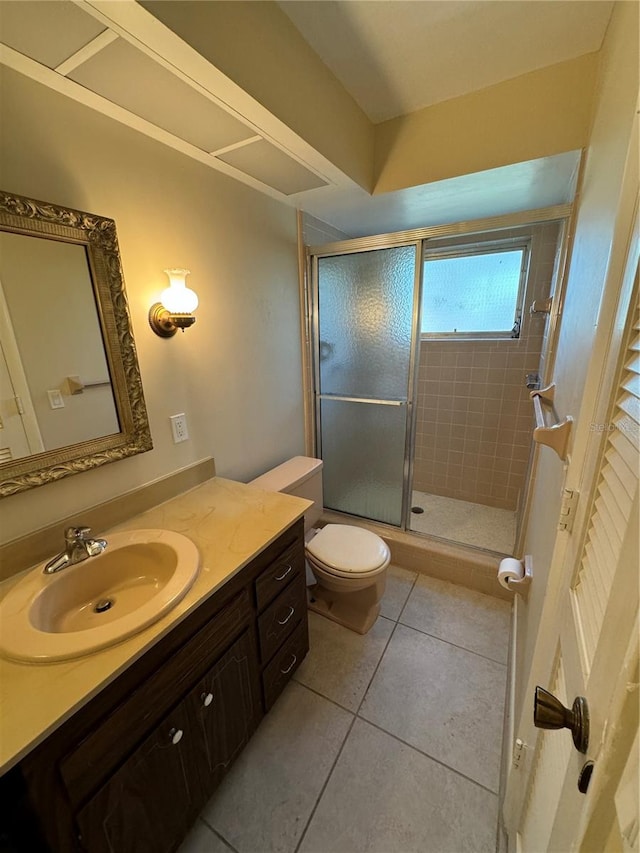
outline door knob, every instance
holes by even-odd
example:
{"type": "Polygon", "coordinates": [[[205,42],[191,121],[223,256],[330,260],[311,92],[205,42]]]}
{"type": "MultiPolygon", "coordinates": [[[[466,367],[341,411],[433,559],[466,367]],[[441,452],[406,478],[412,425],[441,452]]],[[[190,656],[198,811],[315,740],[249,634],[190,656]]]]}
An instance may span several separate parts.
{"type": "Polygon", "coordinates": [[[577,750],[583,753],[587,753],[589,737],[589,718],[587,702],[584,697],[577,697],[574,701],[571,709],[566,708],[558,699],[545,689],[537,686],[535,691],[534,708],[534,725],[539,728],[546,729],[556,729],[567,728],[571,730],[574,744],[577,750]]]}

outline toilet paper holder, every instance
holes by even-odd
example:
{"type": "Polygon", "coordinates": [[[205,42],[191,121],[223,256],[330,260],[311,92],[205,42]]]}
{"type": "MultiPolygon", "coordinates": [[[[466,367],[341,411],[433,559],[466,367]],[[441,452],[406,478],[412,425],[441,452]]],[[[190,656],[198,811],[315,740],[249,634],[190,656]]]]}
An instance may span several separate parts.
{"type": "Polygon", "coordinates": [[[524,574],[522,579],[517,581],[511,580],[509,584],[520,588],[529,586],[531,584],[533,573],[533,559],[532,555],[525,555],[523,562],[524,564],[524,574]]]}
{"type": "Polygon", "coordinates": [[[507,578],[507,588],[523,594],[526,594],[532,581],[533,573],[533,559],[532,555],[525,555],[523,561],[518,561],[523,567],[523,575],[521,579],[507,578]]]}

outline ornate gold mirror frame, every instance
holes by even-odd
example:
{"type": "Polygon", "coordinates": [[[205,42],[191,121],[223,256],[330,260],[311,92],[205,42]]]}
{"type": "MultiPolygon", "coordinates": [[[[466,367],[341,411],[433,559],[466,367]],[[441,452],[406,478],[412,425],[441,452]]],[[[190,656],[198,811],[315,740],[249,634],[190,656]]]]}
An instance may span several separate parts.
{"type": "MultiPolygon", "coordinates": [[[[96,306],[120,429],[117,433],[0,463],[0,498],[153,449],[122,272],[115,223],[110,219],[0,191],[0,230],[24,235],[74,243],[85,247],[95,298],[96,306]]],[[[71,329],[60,329],[60,340],[72,333],[71,329]]],[[[35,301],[34,311],[39,310],[35,301]]]]}

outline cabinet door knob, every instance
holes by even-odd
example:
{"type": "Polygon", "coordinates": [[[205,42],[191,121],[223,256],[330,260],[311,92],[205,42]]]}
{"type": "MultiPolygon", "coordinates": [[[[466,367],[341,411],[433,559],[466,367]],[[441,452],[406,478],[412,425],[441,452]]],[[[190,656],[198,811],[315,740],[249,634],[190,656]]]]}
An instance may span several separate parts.
{"type": "Polygon", "coordinates": [[[292,570],[292,566],[287,564],[285,570],[282,574],[275,576],[274,575],[274,580],[277,581],[281,581],[288,576],[288,575],[292,570]]]}
{"type": "Polygon", "coordinates": [[[289,612],[286,617],[282,620],[277,620],[279,625],[284,625],[288,622],[295,612],[295,608],[290,606],[289,607],[289,612]]]}
{"type": "Polygon", "coordinates": [[[184,733],[182,729],[176,728],[175,727],[170,730],[169,734],[169,738],[172,744],[176,745],[180,742],[182,738],[184,733]]]}
{"type": "Polygon", "coordinates": [[[206,707],[210,706],[213,701],[213,694],[210,692],[204,693],[204,691],[201,695],[201,699],[204,706],[206,707]]]}

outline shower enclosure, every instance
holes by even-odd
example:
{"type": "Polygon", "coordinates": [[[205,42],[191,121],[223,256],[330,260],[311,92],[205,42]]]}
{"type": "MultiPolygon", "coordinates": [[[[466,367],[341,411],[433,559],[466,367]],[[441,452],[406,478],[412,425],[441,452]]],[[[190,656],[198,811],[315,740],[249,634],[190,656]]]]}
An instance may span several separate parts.
{"type": "Polygon", "coordinates": [[[531,458],[532,410],[527,386],[543,380],[551,373],[555,316],[550,307],[562,270],[568,205],[544,212],[532,223],[506,216],[469,227],[449,226],[345,241],[309,249],[314,386],[316,454],[322,459],[325,508],[415,532],[504,553],[513,551],[517,522],[525,503],[531,458]]]}

